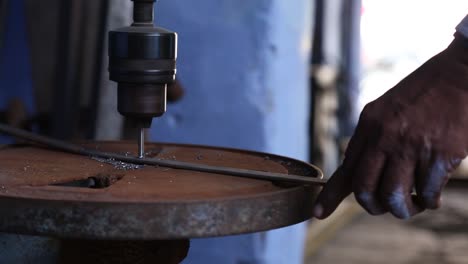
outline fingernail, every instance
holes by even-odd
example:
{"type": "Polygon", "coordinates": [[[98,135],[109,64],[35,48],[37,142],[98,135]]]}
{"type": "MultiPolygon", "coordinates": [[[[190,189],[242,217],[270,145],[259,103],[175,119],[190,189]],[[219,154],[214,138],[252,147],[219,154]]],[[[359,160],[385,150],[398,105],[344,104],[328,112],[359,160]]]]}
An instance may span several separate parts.
{"type": "Polygon", "coordinates": [[[313,209],[313,216],[316,218],[321,219],[323,214],[323,206],[320,204],[316,204],[313,209]]]}

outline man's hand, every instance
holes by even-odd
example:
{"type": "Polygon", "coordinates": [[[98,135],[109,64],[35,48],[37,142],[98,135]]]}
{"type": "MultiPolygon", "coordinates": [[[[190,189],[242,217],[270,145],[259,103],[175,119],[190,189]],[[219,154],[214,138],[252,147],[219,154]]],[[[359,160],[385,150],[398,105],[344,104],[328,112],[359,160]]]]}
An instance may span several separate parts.
{"type": "Polygon", "coordinates": [[[378,99],[366,105],[360,117],[359,123],[346,151],[344,161],[325,186],[320,194],[314,207],[314,216],[320,219],[326,218],[333,212],[343,199],[353,192],[358,203],[371,214],[377,215],[389,212],[396,217],[405,219],[426,209],[439,208],[441,192],[448,179],[448,174],[468,155],[468,41],[458,35],[448,48],[431,59],[378,99]]]}

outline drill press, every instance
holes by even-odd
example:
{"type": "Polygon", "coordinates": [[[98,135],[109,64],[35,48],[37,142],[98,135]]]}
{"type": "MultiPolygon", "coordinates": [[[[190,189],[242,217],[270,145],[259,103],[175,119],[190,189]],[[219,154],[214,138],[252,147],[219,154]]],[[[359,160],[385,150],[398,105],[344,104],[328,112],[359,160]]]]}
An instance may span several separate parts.
{"type": "Polygon", "coordinates": [[[131,0],[134,2],[133,17],[134,23],[130,26],[109,31],[109,67],[110,79],[118,83],[118,111],[136,127],[140,130],[138,141],[138,157],[144,157],[144,135],[145,129],[151,126],[152,118],[161,116],[166,110],[167,85],[175,81],[177,48],[177,33],[154,26],[154,11],[153,7],[155,0],[131,0]]]}

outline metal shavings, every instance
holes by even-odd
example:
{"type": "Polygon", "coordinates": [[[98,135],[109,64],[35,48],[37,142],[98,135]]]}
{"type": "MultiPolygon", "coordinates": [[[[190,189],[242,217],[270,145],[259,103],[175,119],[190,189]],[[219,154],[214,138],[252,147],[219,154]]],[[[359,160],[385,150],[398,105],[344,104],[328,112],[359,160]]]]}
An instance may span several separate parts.
{"type": "Polygon", "coordinates": [[[155,157],[164,152],[165,151],[159,148],[154,148],[152,149],[151,149],[147,151],[146,150],[145,156],[148,157],[155,157]]]}
{"type": "Polygon", "coordinates": [[[91,157],[92,159],[100,162],[109,164],[113,166],[114,166],[115,169],[122,170],[133,170],[140,169],[144,167],[144,165],[141,165],[123,162],[118,160],[116,160],[113,158],[108,158],[108,159],[96,157],[91,157]]]}

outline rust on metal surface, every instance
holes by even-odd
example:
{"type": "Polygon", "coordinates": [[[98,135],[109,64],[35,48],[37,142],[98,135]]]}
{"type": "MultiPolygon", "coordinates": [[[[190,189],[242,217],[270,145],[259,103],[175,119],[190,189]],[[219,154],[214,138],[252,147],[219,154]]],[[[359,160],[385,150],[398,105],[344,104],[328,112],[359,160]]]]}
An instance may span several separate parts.
{"type": "Polygon", "coordinates": [[[4,124],[0,124],[0,132],[13,136],[18,139],[22,139],[28,142],[59,151],[93,157],[95,160],[105,159],[111,163],[115,163],[124,168],[135,167],[139,165],[158,166],[176,169],[235,176],[278,182],[285,182],[310,185],[311,184],[323,185],[327,182],[323,178],[321,171],[317,168],[310,171],[320,174],[316,177],[311,177],[310,173],[306,175],[298,175],[282,173],[269,172],[245,169],[211,165],[175,160],[166,160],[158,157],[154,158],[147,158],[143,157],[145,153],[142,152],[143,148],[140,144],[137,158],[127,153],[123,154],[90,149],[87,147],[78,145],[33,133],[4,124]]]}
{"type": "MultiPolygon", "coordinates": [[[[311,217],[311,205],[318,190],[317,186],[295,185],[276,185],[268,181],[151,166],[139,166],[108,160],[102,160],[27,146],[13,146],[0,149],[0,231],[30,234],[40,234],[61,237],[113,239],[175,239],[226,235],[260,231],[295,224],[311,217]]],[[[146,156],[169,160],[173,160],[270,172],[289,173],[314,177],[320,174],[310,164],[274,155],[236,150],[198,146],[148,143],[146,156]]],[[[86,143],[87,148],[132,155],[136,153],[135,144],[122,142],[86,143]]]]}

